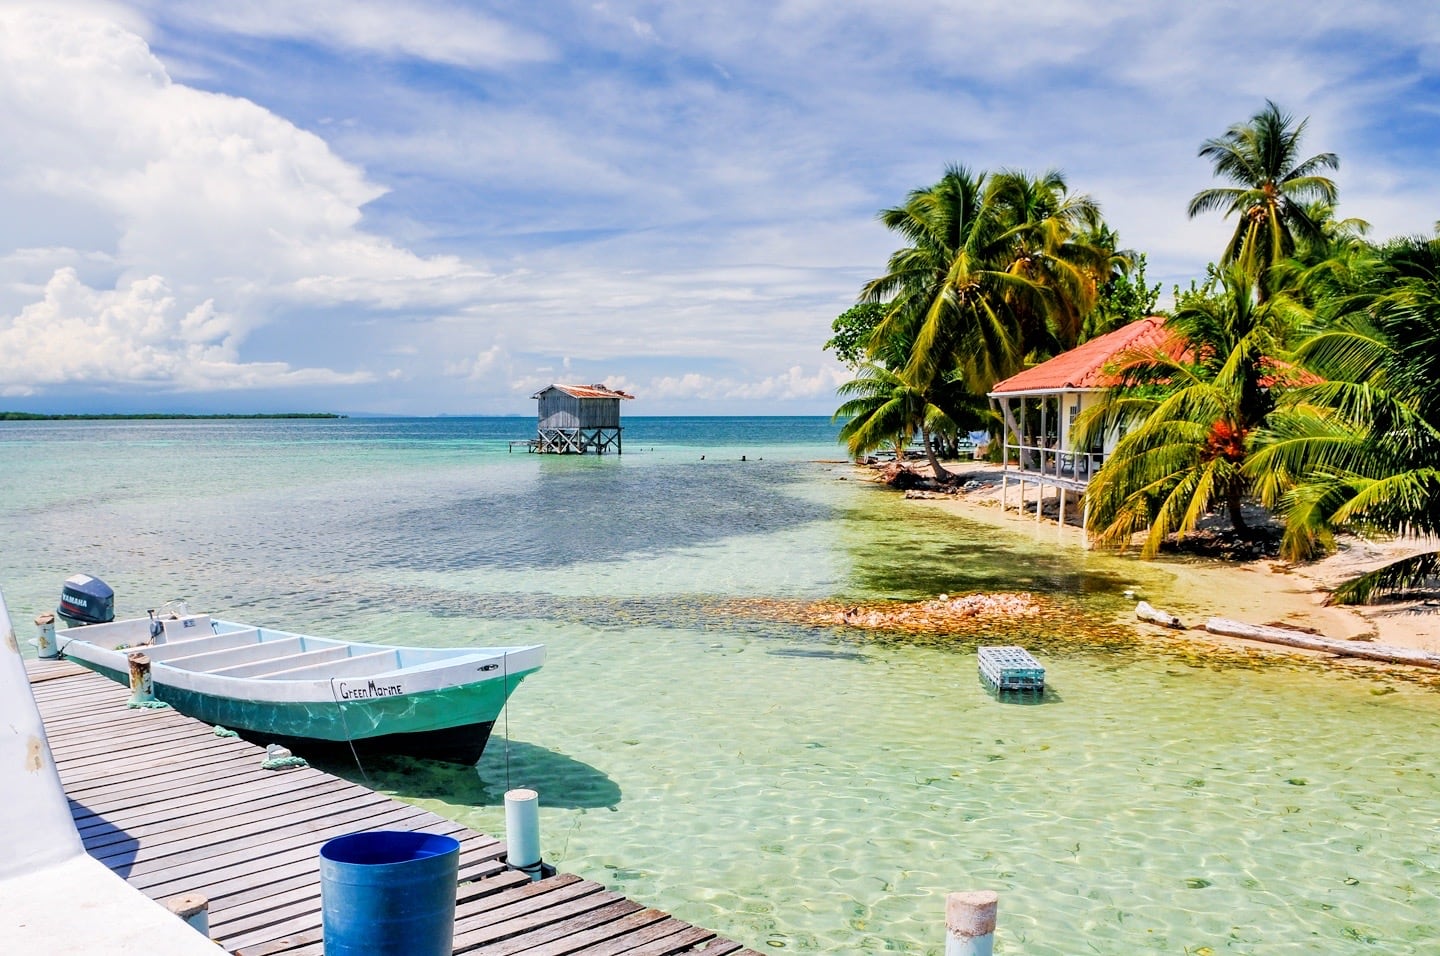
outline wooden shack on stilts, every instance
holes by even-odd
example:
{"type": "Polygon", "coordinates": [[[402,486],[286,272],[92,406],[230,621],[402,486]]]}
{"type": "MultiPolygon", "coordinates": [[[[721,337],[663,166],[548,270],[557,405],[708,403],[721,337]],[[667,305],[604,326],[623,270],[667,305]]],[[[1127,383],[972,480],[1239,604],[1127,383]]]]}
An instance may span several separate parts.
{"type": "Polygon", "coordinates": [[[537,437],[527,443],[531,452],[559,454],[603,454],[612,450],[617,454],[623,453],[619,406],[621,400],[634,399],[633,395],[610,389],[603,384],[585,385],[553,384],[531,396],[538,400],[538,424],[537,437]]]}

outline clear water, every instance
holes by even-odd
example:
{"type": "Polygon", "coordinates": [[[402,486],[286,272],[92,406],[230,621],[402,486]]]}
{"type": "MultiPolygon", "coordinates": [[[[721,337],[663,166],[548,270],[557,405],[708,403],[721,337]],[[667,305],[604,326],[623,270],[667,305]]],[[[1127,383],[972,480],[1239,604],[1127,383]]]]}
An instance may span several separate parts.
{"type": "Polygon", "coordinates": [[[1139,581],[1159,600],[1182,600],[1165,570],[1057,548],[1047,535],[1003,532],[913,507],[851,479],[824,419],[628,419],[624,457],[577,459],[508,454],[506,440],[529,436],[527,419],[0,424],[0,582],[22,635],[33,613],[54,606],[62,578],[83,569],[108,580],[123,614],[181,595],[196,607],[303,630],[403,643],[546,642],[550,662],[521,688],[478,770],[395,760],[365,766],[370,783],[492,834],[503,832],[502,792],[511,785],[539,789],[547,860],[767,952],[942,952],[944,893],[984,887],[1001,892],[998,949],[1026,953],[1434,953],[1440,932],[1440,697],[1419,683],[1137,641],[1116,620],[1122,586],[1139,581]],[[1005,629],[1044,659],[1052,688],[1040,704],[999,703],[976,682],[975,635],[906,640],[788,625],[747,610],[745,599],[908,598],[1014,587],[1044,592],[1058,603],[1055,615],[1005,629]]]}

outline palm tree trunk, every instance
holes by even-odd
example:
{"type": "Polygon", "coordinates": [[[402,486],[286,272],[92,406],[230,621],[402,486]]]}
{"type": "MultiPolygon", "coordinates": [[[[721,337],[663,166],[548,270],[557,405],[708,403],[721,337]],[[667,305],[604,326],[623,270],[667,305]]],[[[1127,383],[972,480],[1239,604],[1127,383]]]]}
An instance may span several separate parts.
{"type": "Polygon", "coordinates": [[[923,445],[929,462],[932,468],[936,482],[949,482],[956,476],[943,468],[935,452],[930,433],[927,428],[922,427],[921,432],[923,445]]]}
{"type": "Polygon", "coordinates": [[[1241,487],[1237,484],[1231,484],[1227,493],[1227,505],[1229,516],[1233,529],[1238,532],[1243,532],[1248,530],[1243,514],[1242,508],[1241,487]]]}

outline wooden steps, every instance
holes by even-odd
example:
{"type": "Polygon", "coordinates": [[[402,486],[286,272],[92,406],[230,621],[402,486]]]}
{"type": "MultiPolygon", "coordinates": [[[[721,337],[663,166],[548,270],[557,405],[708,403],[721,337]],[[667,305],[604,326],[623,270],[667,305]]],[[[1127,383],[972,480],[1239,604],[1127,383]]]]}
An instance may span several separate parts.
{"type": "Polygon", "coordinates": [[[28,661],[31,684],[77,827],[89,853],[154,900],[185,892],[199,892],[209,897],[211,934],[227,951],[246,956],[322,956],[318,849],[329,838],[363,829],[407,829],[453,835],[461,844],[454,952],[481,954],[644,956],[755,954],[753,950],[615,894],[600,884],[564,873],[537,882],[504,868],[502,842],[431,813],[312,768],[262,770],[263,749],[240,739],[215,736],[211,727],[170,710],[128,709],[128,689],[68,662],[28,661]]]}

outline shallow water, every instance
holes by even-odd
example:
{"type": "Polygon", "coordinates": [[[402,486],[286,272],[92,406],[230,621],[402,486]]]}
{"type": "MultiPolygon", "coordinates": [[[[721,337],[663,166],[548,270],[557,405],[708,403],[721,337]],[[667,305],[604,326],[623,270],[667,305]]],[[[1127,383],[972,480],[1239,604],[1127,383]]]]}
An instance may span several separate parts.
{"type": "Polygon", "coordinates": [[[543,844],[548,861],[768,952],[942,952],[944,893],[986,887],[1002,893],[997,949],[1028,953],[1429,953],[1440,930],[1440,697],[1418,684],[1136,640],[1115,622],[1123,587],[1139,582],[1163,600],[1166,571],[1056,548],[1052,537],[994,530],[903,503],[847,476],[823,420],[633,420],[622,459],[564,459],[505,453],[505,439],[527,437],[528,421],[508,420],[0,425],[0,580],[22,635],[33,612],[53,605],[62,577],[86,569],[114,585],[122,614],[181,595],[194,606],[299,629],[413,643],[545,642],[550,661],[518,691],[478,771],[395,760],[365,766],[371,783],[488,832],[502,833],[504,789],[531,785],[541,792],[543,844]],[[1056,616],[1006,629],[1044,659],[1051,687],[1040,703],[997,701],[976,682],[975,638],[903,640],[782,624],[734,612],[733,597],[873,599],[1017,588],[1040,590],[1058,601],[1056,616]]]}

